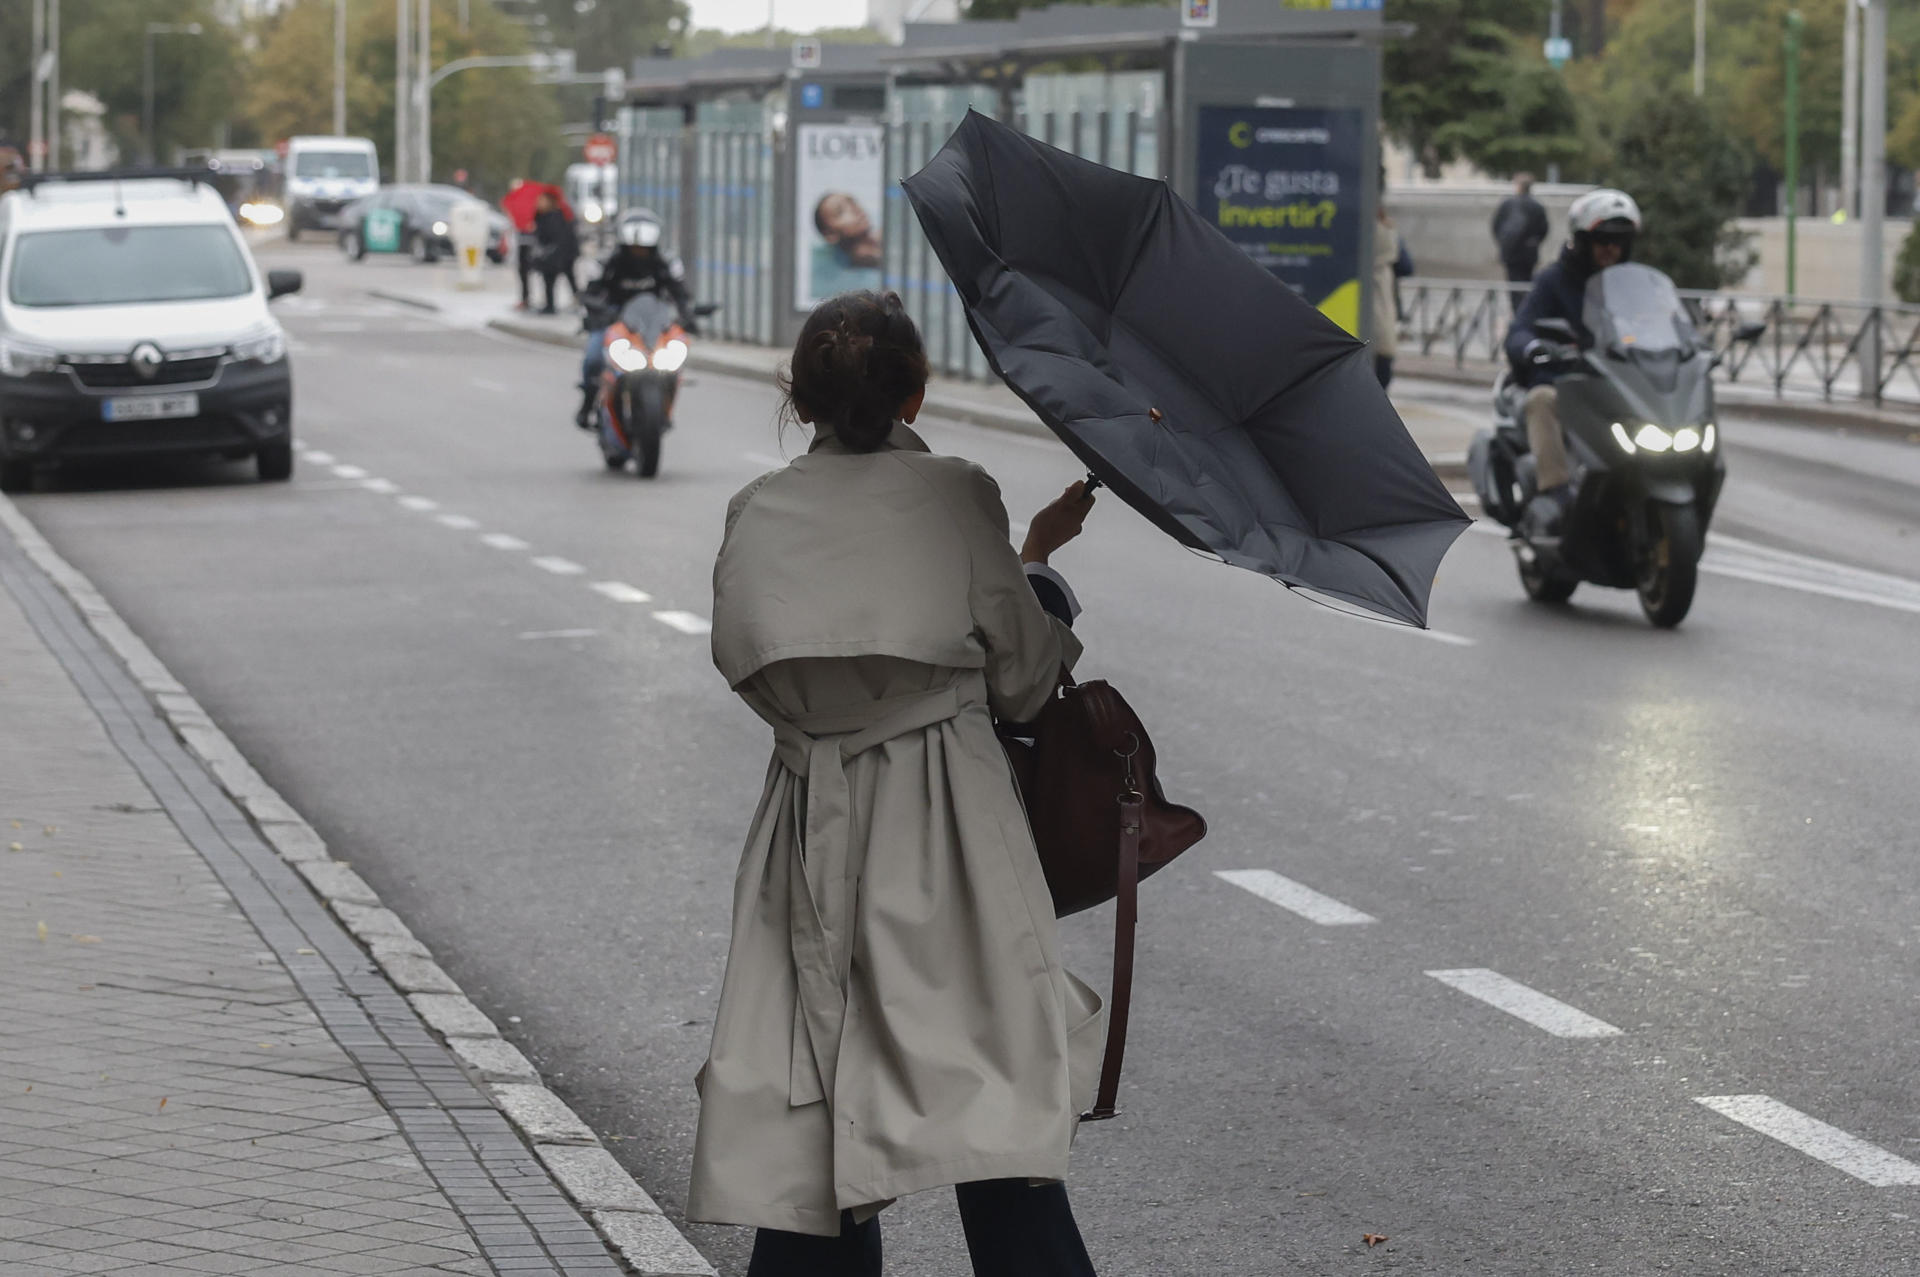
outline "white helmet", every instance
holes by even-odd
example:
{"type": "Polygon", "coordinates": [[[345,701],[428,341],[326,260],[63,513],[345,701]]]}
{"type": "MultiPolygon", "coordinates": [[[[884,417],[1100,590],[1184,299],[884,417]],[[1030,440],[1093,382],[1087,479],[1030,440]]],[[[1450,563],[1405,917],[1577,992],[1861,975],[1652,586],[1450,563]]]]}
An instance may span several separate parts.
{"type": "Polygon", "coordinates": [[[623,246],[643,248],[657,248],[662,238],[663,230],[662,224],[656,214],[647,209],[636,209],[622,215],[617,226],[617,240],[623,246]]]}
{"type": "Polygon", "coordinates": [[[1642,217],[1638,205],[1630,195],[1617,189],[1601,188],[1586,193],[1575,200],[1569,210],[1569,229],[1576,235],[1583,233],[1591,234],[1602,229],[1637,233],[1641,229],[1642,217]],[[1624,225],[1607,225],[1610,223],[1624,223],[1624,225]]]}

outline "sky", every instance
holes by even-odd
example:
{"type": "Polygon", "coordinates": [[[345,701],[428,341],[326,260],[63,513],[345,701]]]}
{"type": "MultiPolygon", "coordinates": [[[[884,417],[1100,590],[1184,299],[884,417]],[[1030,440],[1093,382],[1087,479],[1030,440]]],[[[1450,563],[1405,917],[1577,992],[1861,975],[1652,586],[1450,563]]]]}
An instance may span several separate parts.
{"type": "MultiPolygon", "coordinates": [[[[830,27],[864,26],[867,16],[867,0],[771,0],[775,24],[787,30],[804,31],[830,27]]],[[[693,26],[703,28],[717,28],[732,32],[761,29],[767,25],[770,0],[690,0],[693,26]]]]}

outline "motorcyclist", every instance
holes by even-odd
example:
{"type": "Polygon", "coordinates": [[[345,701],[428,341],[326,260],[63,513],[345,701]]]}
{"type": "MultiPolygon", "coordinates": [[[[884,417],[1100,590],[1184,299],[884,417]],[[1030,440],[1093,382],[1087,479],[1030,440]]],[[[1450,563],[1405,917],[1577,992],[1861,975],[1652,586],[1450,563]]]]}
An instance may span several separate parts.
{"type": "Polygon", "coordinates": [[[1569,212],[1570,236],[1558,259],[1539,272],[1506,337],[1505,348],[1517,381],[1528,388],[1523,412],[1530,448],[1536,461],[1537,493],[1523,516],[1530,535],[1556,536],[1572,495],[1573,484],[1557,410],[1557,394],[1553,383],[1560,374],[1553,361],[1553,345],[1536,332],[1537,321],[1550,318],[1566,320],[1584,347],[1592,340],[1582,321],[1586,283],[1595,273],[1629,259],[1642,220],[1638,204],[1622,190],[1602,188],[1576,198],[1569,212]]]}
{"type": "Polygon", "coordinates": [[[582,362],[582,401],[575,420],[582,429],[595,429],[595,406],[600,376],[604,368],[605,322],[596,322],[595,315],[617,314],[633,297],[646,292],[662,292],[673,300],[679,310],[681,326],[691,335],[698,331],[682,262],[659,248],[664,228],[659,216],[644,207],[623,212],[615,226],[616,248],[601,264],[599,278],[586,291],[589,318],[587,339],[582,362]]]}

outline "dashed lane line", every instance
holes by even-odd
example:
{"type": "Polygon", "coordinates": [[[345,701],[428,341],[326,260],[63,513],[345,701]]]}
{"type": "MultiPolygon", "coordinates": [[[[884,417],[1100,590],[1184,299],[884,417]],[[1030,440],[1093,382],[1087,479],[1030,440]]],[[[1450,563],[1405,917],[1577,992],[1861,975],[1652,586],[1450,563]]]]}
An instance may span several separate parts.
{"type": "Polygon", "coordinates": [[[1766,1095],[1696,1096],[1697,1102],[1744,1126],[1778,1141],[1874,1187],[1920,1185],[1920,1166],[1790,1107],[1766,1095]]]}
{"type": "Polygon", "coordinates": [[[477,520],[467,516],[449,513],[437,516],[437,522],[446,527],[460,531],[467,531],[476,530],[480,526],[477,520]]]}
{"type": "Polygon", "coordinates": [[[644,604],[652,601],[651,595],[627,583],[618,581],[601,581],[591,583],[589,588],[614,601],[623,603],[644,604]]]}
{"type": "Polygon", "coordinates": [[[1216,870],[1216,876],[1259,897],[1320,925],[1334,926],[1368,924],[1377,921],[1374,917],[1272,871],[1254,869],[1250,870],[1216,870]]]}
{"type": "Polygon", "coordinates": [[[580,639],[598,636],[599,631],[592,628],[570,628],[554,630],[521,632],[517,637],[522,640],[580,639]]]}
{"type": "Polygon", "coordinates": [[[348,464],[337,464],[331,467],[333,474],[338,478],[350,480],[361,480],[370,476],[364,468],[348,464]]]}
{"type": "Polygon", "coordinates": [[[482,535],[480,539],[483,544],[495,549],[511,552],[521,552],[531,548],[529,543],[522,539],[507,533],[494,532],[482,535]]]}
{"type": "Polygon", "coordinates": [[[439,508],[439,503],[431,498],[415,495],[408,495],[399,497],[399,503],[403,508],[416,512],[430,512],[439,508]]]}
{"type": "Polygon", "coordinates": [[[1427,975],[1555,1036],[1566,1038],[1595,1038],[1615,1036],[1623,1032],[1619,1028],[1489,969],[1428,970],[1427,975]]]}
{"type": "Polygon", "coordinates": [[[308,449],[304,455],[310,463],[323,466],[331,465],[335,459],[332,454],[323,451],[308,449]]]}
{"type": "Polygon", "coordinates": [[[395,495],[398,491],[398,485],[387,479],[375,477],[362,480],[361,485],[363,489],[381,495],[395,495]]]}
{"type": "Polygon", "coordinates": [[[581,575],[587,570],[580,564],[562,557],[554,556],[541,556],[530,559],[533,565],[543,570],[556,575],[581,575]]]}
{"type": "Polygon", "coordinates": [[[676,610],[667,610],[651,613],[654,619],[680,632],[691,635],[704,635],[711,633],[711,622],[698,614],[676,610]]]}

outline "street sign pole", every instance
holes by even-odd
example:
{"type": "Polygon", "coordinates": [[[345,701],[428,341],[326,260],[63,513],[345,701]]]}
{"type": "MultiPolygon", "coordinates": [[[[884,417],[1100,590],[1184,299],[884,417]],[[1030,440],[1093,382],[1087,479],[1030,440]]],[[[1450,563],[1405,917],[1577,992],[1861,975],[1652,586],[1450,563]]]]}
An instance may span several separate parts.
{"type": "Polygon", "coordinates": [[[1840,167],[1841,187],[1841,210],[1847,218],[1858,215],[1860,70],[1860,7],[1856,0],[1843,0],[1843,90],[1840,167]]]}
{"type": "Polygon", "coordinates": [[[395,140],[393,162],[394,181],[403,183],[410,180],[412,169],[410,151],[411,130],[410,117],[411,95],[410,91],[411,69],[410,50],[412,23],[407,0],[400,0],[396,5],[396,19],[394,123],[395,140]]]}
{"type": "Polygon", "coordinates": [[[32,0],[31,25],[30,86],[28,153],[29,167],[36,172],[45,168],[45,126],[43,110],[44,97],[41,64],[45,41],[46,9],[47,0],[32,0]]]}
{"type": "MultiPolygon", "coordinates": [[[[1883,231],[1886,211],[1885,175],[1888,15],[1888,0],[1871,0],[1864,14],[1862,84],[1862,147],[1860,160],[1861,236],[1861,299],[1869,305],[1878,306],[1884,299],[1883,231]]],[[[1878,399],[1883,335],[1877,313],[1861,345],[1861,396],[1878,399]]]]}
{"type": "Polygon", "coordinates": [[[1786,246],[1786,294],[1790,302],[1797,294],[1797,213],[1799,186],[1799,75],[1800,40],[1804,20],[1797,9],[1787,14],[1785,40],[1785,175],[1786,197],[1785,220],[1786,246]]]}

